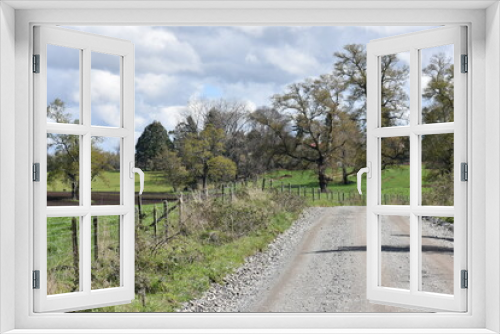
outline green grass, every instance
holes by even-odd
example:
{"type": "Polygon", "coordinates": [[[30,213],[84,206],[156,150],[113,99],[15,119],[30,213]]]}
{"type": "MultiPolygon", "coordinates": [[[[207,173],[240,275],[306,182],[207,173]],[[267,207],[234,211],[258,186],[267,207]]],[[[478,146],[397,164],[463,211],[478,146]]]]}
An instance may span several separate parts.
{"type": "MultiPolygon", "coordinates": [[[[120,189],[120,172],[112,171],[107,171],[102,173],[102,176],[97,177],[96,179],[92,181],[92,191],[101,192],[118,192],[120,189]]],[[[158,193],[172,192],[173,188],[167,183],[164,180],[161,172],[153,171],[145,172],[145,191],[149,192],[158,193]]],[[[69,192],[71,188],[70,186],[58,180],[48,183],[48,191],[57,192],[69,192]]],[[[135,191],[138,192],[140,188],[139,177],[137,174],[135,180],[135,191]]]]}
{"type": "MultiPolygon", "coordinates": [[[[282,182],[286,189],[291,182],[292,187],[319,188],[316,171],[312,170],[295,171],[285,170],[278,170],[266,174],[258,178],[258,186],[260,187],[262,183],[262,179],[266,177],[266,187],[270,187],[272,179],[274,188],[280,188],[282,182]],[[287,174],[290,177],[282,177],[287,174]]],[[[409,166],[403,166],[398,168],[382,170],[382,194],[404,195],[409,196],[409,166]]],[[[96,178],[92,183],[92,190],[98,192],[115,192],[119,191],[120,177],[120,172],[103,172],[102,177],[96,178]]],[[[161,172],[155,171],[149,171],[145,173],[145,192],[152,193],[162,193],[173,192],[172,186],[165,181],[161,172]]],[[[343,184],[338,177],[328,183],[328,190],[335,192],[357,192],[356,175],[350,175],[348,184],[343,184]]],[[[69,191],[69,186],[57,181],[48,185],[48,191],[69,191]]],[[[362,189],[364,193],[366,189],[366,175],[363,175],[362,189]]],[[[139,190],[139,179],[136,175],[135,186],[136,193],[139,190]]]]}
{"type": "MultiPolygon", "coordinates": [[[[189,233],[185,235],[180,234],[153,252],[155,242],[163,237],[166,229],[165,221],[160,222],[157,227],[157,239],[151,226],[154,205],[143,205],[145,218],[136,222],[136,287],[145,286],[144,293],[137,293],[131,304],[88,310],[94,312],[172,312],[188,301],[199,297],[215,282],[222,283],[225,276],[243,264],[246,257],[266,249],[268,245],[279,234],[289,228],[301,210],[300,199],[296,202],[287,202],[288,209],[276,204],[279,198],[291,198],[278,194],[274,195],[256,190],[249,190],[258,194],[248,198],[236,198],[234,202],[224,201],[220,198],[214,199],[215,206],[209,208],[220,210],[216,203],[220,203],[225,213],[241,212],[246,214],[250,211],[257,212],[259,225],[255,225],[255,229],[233,238],[227,238],[231,230],[223,223],[215,223],[214,227],[198,229],[196,219],[190,219],[192,226],[189,233]],[[215,229],[220,231],[220,241],[215,242],[209,241],[208,235],[215,229]]],[[[67,218],[49,218],[47,223],[48,241],[48,267],[51,274],[50,283],[55,294],[76,291],[79,283],[75,281],[76,275],[74,263],[72,237],[71,217],[67,218]]],[[[119,246],[112,240],[117,240],[118,233],[115,222],[116,217],[99,217],[99,262],[92,262],[93,288],[115,286],[116,282],[116,256],[119,246]]],[[[169,236],[179,231],[178,211],[174,209],[169,218],[169,236]]],[[[197,217],[205,214],[205,210],[201,209],[197,217]]],[[[92,259],[94,255],[94,246],[92,238],[92,259]]],[[[156,205],[157,210],[161,210],[161,205],[156,205]]]]}

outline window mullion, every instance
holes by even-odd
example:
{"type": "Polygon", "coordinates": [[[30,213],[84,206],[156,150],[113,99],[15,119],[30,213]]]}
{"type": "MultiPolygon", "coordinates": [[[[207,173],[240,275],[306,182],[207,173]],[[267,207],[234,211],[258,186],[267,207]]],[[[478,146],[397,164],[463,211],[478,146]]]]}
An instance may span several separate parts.
{"type": "Polygon", "coordinates": [[[84,292],[90,293],[91,289],[91,216],[90,212],[91,200],[91,137],[90,129],[91,121],[91,96],[90,92],[91,88],[91,50],[87,48],[83,49],[82,74],[81,72],[82,83],[82,123],[88,130],[82,137],[82,146],[80,163],[82,196],[84,206],[90,210],[83,216],[82,223],[82,277],[81,285],[84,292]]]}
{"type": "Polygon", "coordinates": [[[419,64],[418,49],[412,48],[410,52],[410,141],[410,207],[412,212],[410,215],[410,290],[413,294],[419,290],[419,280],[418,278],[420,270],[419,237],[419,219],[412,210],[419,204],[420,184],[419,180],[420,170],[420,149],[419,136],[414,132],[414,128],[418,125],[419,115],[419,94],[420,90],[419,83],[419,64]]]}

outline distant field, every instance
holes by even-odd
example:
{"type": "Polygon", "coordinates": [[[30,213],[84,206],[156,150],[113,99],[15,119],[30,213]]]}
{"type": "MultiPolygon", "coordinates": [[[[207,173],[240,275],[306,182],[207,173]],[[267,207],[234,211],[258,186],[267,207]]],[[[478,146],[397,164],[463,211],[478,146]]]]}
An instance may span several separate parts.
{"type": "MultiPolygon", "coordinates": [[[[120,173],[115,171],[109,172],[103,172],[102,177],[96,178],[92,183],[92,191],[105,192],[118,192],[120,185],[120,173]]],[[[168,192],[172,192],[173,188],[165,182],[160,172],[152,171],[154,172],[145,172],[145,192],[156,192],[161,193],[168,192]]],[[[70,186],[58,181],[48,184],[48,191],[56,192],[61,191],[70,191],[70,186]]],[[[135,191],[138,192],[140,187],[139,184],[139,178],[136,174],[135,183],[135,191]]]]}
{"type": "MultiPolygon", "coordinates": [[[[266,178],[266,189],[270,186],[272,180],[272,186],[277,188],[281,187],[282,182],[285,188],[291,185],[295,190],[297,187],[314,188],[319,188],[316,172],[312,170],[297,171],[279,170],[260,176],[257,180],[257,186],[261,187],[263,178],[266,178]]],[[[382,171],[382,194],[409,196],[409,166],[404,166],[399,168],[389,169],[382,171]]],[[[173,192],[172,186],[165,181],[160,172],[154,171],[145,172],[145,192],[150,193],[166,193],[173,192]]],[[[92,191],[99,192],[119,192],[119,172],[104,172],[102,177],[98,178],[92,182],[92,191]]],[[[328,189],[333,192],[349,193],[350,192],[357,192],[356,175],[349,176],[350,183],[345,185],[340,182],[340,176],[333,181],[329,182],[328,189]]],[[[48,185],[48,191],[69,191],[69,186],[57,181],[48,185]]],[[[135,186],[136,193],[139,190],[139,179],[136,175],[135,186]]],[[[362,185],[363,193],[366,189],[366,175],[364,175],[362,185]]],[[[251,180],[249,185],[254,185],[255,180],[251,180]]],[[[425,182],[423,192],[429,191],[429,188],[425,189],[425,182]]]]}

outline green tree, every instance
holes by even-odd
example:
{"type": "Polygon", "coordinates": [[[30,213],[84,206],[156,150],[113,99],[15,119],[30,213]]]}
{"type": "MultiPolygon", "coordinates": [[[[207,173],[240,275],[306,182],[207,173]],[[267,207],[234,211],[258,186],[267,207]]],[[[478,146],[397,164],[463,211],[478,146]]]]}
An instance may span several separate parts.
{"type": "MultiPolygon", "coordinates": [[[[346,82],[347,86],[345,94],[345,99],[350,105],[353,114],[361,125],[365,125],[366,119],[367,77],[367,71],[366,50],[364,45],[360,44],[348,44],[343,47],[343,51],[333,53],[336,59],[333,74],[346,82]]],[[[408,102],[408,95],[404,88],[409,76],[409,67],[395,54],[381,57],[380,71],[381,85],[381,92],[382,126],[393,126],[402,121],[406,120],[409,107],[408,102]]]]}
{"type": "Polygon", "coordinates": [[[165,147],[162,152],[157,155],[154,160],[154,164],[157,170],[162,171],[166,181],[171,184],[176,193],[179,189],[179,188],[186,185],[190,183],[191,179],[189,173],[184,165],[183,166],[182,160],[176,152],[165,147]]]}
{"type": "Polygon", "coordinates": [[[226,157],[220,156],[210,158],[207,163],[208,167],[208,175],[211,180],[215,182],[226,182],[232,180],[236,177],[237,172],[237,168],[236,163],[226,157]]]}
{"type": "Polygon", "coordinates": [[[203,130],[199,133],[190,133],[183,141],[183,156],[188,170],[194,178],[201,178],[203,190],[206,189],[210,173],[210,167],[208,162],[215,157],[221,156],[224,151],[224,143],[223,145],[224,133],[222,129],[216,129],[212,124],[207,124],[203,130]]]}
{"type": "MultiPolygon", "coordinates": [[[[454,154],[454,134],[441,134],[439,135],[430,135],[422,136],[422,161],[425,168],[424,180],[431,186],[432,191],[423,194],[423,202],[427,205],[453,205],[453,194],[454,154]]],[[[427,84],[423,90],[423,98],[422,117],[423,123],[433,123],[454,122],[454,67],[451,58],[442,53],[431,56],[428,64],[423,70],[424,75],[429,79],[427,84]]]]}
{"type": "Polygon", "coordinates": [[[145,128],[138,140],[135,148],[136,152],[135,158],[137,167],[146,170],[150,170],[155,169],[153,162],[156,156],[166,148],[171,149],[173,148],[173,144],[170,139],[167,131],[159,121],[154,121],[145,128]]]}
{"type": "Polygon", "coordinates": [[[422,113],[423,123],[429,124],[432,123],[453,122],[454,118],[454,66],[450,58],[443,53],[439,53],[431,57],[428,65],[423,70],[424,75],[430,79],[423,92],[424,105],[422,109],[422,113]]]}
{"type": "MultiPolygon", "coordinates": [[[[343,78],[347,84],[345,99],[350,106],[351,114],[357,121],[360,133],[365,137],[367,85],[366,49],[362,44],[350,44],[344,46],[343,50],[334,54],[337,59],[334,64],[334,75],[343,78]]],[[[409,99],[405,87],[409,77],[409,67],[395,54],[382,56],[380,62],[381,94],[381,122],[383,127],[407,124],[409,111],[409,99]]],[[[409,147],[409,140],[401,137],[395,137],[386,140],[382,150],[382,169],[389,166],[403,164],[408,157],[409,147]]],[[[353,148],[356,153],[354,167],[350,171],[350,176],[365,164],[366,141],[364,138],[357,141],[358,146],[353,148]]],[[[349,173],[343,172],[344,176],[349,173]]]]}
{"type": "Polygon", "coordinates": [[[258,110],[251,115],[253,120],[270,128],[279,139],[278,151],[282,154],[307,164],[314,165],[318,175],[319,186],[322,192],[326,192],[328,183],[331,178],[327,174],[327,169],[339,154],[341,149],[347,149],[347,143],[355,137],[357,130],[355,123],[349,116],[343,102],[342,95],[345,89],[345,82],[332,75],[323,75],[315,79],[307,79],[303,82],[291,84],[284,93],[274,95],[272,99],[275,112],[273,118],[271,113],[258,110]]]}
{"type": "MultiPolygon", "coordinates": [[[[48,153],[47,160],[47,177],[49,183],[59,180],[71,186],[71,195],[72,199],[77,200],[79,195],[80,151],[80,137],[76,135],[47,133],[47,140],[48,153]]],[[[96,145],[99,141],[99,137],[92,137],[91,146],[91,179],[93,180],[98,177],[106,180],[102,171],[112,170],[116,164],[116,158],[115,154],[109,152],[105,152],[96,145]]],[[[56,98],[47,108],[47,116],[59,123],[72,123],[79,124],[79,119],[72,120],[70,115],[66,110],[65,103],[61,100],[56,98]]]]}

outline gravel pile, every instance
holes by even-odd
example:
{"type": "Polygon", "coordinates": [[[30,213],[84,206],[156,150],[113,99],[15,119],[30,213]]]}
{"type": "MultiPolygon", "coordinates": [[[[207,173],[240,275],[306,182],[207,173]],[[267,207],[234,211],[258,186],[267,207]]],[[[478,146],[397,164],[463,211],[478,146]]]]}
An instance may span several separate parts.
{"type": "Polygon", "coordinates": [[[199,299],[190,301],[181,307],[177,312],[245,312],[250,304],[251,305],[258,299],[263,287],[271,285],[272,282],[279,277],[281,272],[286,269],[288,263],[293,259],[306,232],[310,227],[329,208],[310,208],[305,210],[289,229],[277,237],[268,247],[264,252],[260,252],[247,258],[244,264],[238,268],[235,272],[225,277],[223,285],[219,284],[215,284],[199,299]]]}

